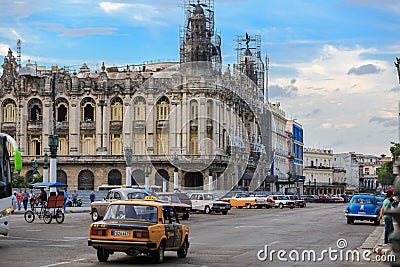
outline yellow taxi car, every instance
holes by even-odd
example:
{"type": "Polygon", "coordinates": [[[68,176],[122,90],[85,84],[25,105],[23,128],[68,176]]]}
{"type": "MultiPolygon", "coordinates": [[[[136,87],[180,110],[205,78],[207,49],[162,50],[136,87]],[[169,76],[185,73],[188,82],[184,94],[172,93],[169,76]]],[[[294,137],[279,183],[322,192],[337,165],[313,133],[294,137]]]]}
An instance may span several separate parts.
{"type": "Polygon", "coordinates": [[[143,200],[135,200],[117,201],[110,203],[103,220],[98,222],[92,223],[90,227],[88,244],[97,250],[97,257],[100,262],[106,262],[111,254],[115,252],[124,252],[128,255],[137,256],[143,254],[151,256],[156,263],[162,263],[164,259],[164,251],[177,251],[178,258],[185,258],[187,254],[189,246],[189,227],[179,223],[178,217],[174,207],[167,203],[157,201],[155,197],[148,196],[143,200]]]}

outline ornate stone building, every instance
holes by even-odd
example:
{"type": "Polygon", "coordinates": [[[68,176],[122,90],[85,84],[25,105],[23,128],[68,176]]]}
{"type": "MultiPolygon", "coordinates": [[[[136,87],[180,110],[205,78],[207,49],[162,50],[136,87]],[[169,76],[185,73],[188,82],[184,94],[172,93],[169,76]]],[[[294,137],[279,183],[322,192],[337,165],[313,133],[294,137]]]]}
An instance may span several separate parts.
{"type": "MultiPolygon", "coordinates": [[[[28,181],[32,178],[31,161],[36,159],[42,167],[44,154],[49,152],[49,135],[55,131],[58,136],[57,167],[57,181],[68,183],[71,189],[95,189],[102,184],[117,185],[126,184],[126,151],[132,150],[131,184],[145,185],[145,177],[149,177],[151,187],[162,191],[163,181],[172,182],[175,166],[178,170],[179,188],[184,190],[207,189],[211,177],[213,190],[226,190],[240,186],[252,190],[265,187],[271,162],[271,149],[270,118],[263,86],[259,80],[259,68],[253,66],[260,54],[253,55],[248,44],[236,65],[223,68],[221,64],[220,37],[214,32],[213,1],[185,1],[186,27],[182,33],[180,53],[182,62],[165,62],[150,64],[128,65],[124,67],[107,67],[103,65],[99,71],[91,71],[85,64],[77,71],[54,67],[48,69],[29,63],[20,69],[10,49],[4,60],[0,83],[1,131],[10,134],[18,141],[24,161],[23,174],[28,181]]],[[[172,186],[167,183],[165,190],[173,190],[172,186]]]]}

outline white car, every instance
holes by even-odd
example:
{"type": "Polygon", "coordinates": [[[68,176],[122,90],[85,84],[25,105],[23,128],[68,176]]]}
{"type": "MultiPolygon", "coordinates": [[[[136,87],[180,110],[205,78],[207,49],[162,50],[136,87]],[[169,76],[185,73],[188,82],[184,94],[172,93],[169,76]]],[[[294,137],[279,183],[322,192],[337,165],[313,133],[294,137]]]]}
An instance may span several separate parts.
{"type": "Polygon", "coordinates": [[[285,207],[290,207],[288,208],[293,209],[295,206],[295,202],[291,200],[289,200],[286,196],[282,195],[270,195],[267,197],[267,201],[272,207],[276,207],[282,209],[285,207]]]}
{"type": "Polygon", "coordinates": [[[231,208],[231,207],[230,203],[218,200],[216,195],[212,193],[192,193],[189,197],[192,202],[192,210],[204,212],[204,213],[209,214],[213,211],[217,213],[221,212],[222,214],[226,215],[231,208]]]}

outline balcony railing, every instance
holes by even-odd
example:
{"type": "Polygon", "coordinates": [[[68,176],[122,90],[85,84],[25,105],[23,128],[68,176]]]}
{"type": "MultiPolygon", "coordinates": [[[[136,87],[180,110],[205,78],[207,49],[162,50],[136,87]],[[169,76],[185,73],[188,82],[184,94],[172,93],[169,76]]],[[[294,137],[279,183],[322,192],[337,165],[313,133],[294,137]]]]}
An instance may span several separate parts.
{"type": "Polygon", "coordinates": [[[61,122],[57,122],[56,125],[57,130],[67,130],[69,127],[69,122],[67,121],[63,121],[61,122]]]}
{"type": "Polygon", "coordinates": [[[1,126],[3,131],[6,130],[4,131],[11,130],[15,130],[16,128],[16,122],[2,122],[1,126]]]}
{"type": "Polygon", "coordinates": [[[27,127],[28,125],[28,130],[42,130],[43,126],[43,125],[42,121],[28,121],[27,127]]]}
{"type": "Polygon", "coordinates": [[[81,122],[80,123],[80,128],[83,130],[94,130],[96,126],[94,121],[83,121],[81,122]]]}

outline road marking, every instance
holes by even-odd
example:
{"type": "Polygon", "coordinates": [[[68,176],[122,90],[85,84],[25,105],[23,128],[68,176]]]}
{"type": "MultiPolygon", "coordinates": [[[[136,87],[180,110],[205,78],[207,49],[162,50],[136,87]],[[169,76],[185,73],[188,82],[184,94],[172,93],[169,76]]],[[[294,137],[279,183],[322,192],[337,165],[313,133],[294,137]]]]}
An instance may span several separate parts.
{"type": "Polygon", "coordinates": [[[54,244],[56,245],[46,245],[44,246],[51,247],[73,247],[76,245],[58,245],[54,244]]]}
{"type": "Polygon", "coordinates": [[[81,258],[83,259],[79,259],[67,262],[62,262],[46,265],[40,266],[43,267],[49,267],[62,265],[69,264],[76,262],[83,261],[87,259],[85,258],[81,258]]]}
{"type": "Polygon", "coordinates": [[[244,225],[242,226],[238,226],[234,227],[237,229],[242,228],[253,228],[264,227],[266,226],[254,226],[248,225],[244,225]]]}
{"type": "Polygon", "coordinates": [[[30,232],[39,232],[43,230],[38,229],[28,229],[25,231],[30,232]]]}
{"type": "Polygon", "coordinates": [[[77,240],[82,239],[86,239],[89,237],[63,237],[66,239],[73,239],[77,240]]]}

